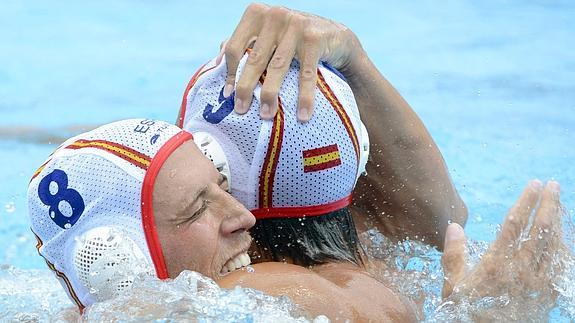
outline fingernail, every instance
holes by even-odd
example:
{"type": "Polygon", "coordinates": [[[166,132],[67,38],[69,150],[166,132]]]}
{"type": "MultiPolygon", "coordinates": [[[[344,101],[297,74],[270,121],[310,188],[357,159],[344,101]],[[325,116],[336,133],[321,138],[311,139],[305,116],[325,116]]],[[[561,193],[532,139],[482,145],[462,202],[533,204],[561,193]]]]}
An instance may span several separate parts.
{"type": "Polygon", "coordinates": [[[458,224],[456,223],[452,223],[447,227],[446,236],[446,242],[448,242],[465,239],[465,236],[463,228],[458,224]]]}
{"type": "Polygon", "coordinates": [[[233,90],[233,84],[226,84],[224,88],[223,94],[225,98],[228,98],[232,92],[233,90]]]}
{"type": "Polygon", "coordinates": [[[242,113],[244,112],[243,109],[242,100],[236,97],[234,100],[235,100],[234,106],[234,110],[238,113],[242,113]]]}
{"type": "Polygon", "coordinates": [[[270,108],[268,104],[266,103],[265,103],[261,106],[260,115],[263,118],[269,118],[270,114],[270,108]]]}
{"type": "Polygon", "coordinates": [[[541,190],[543,186],[543,184],[540,180],[536,179],[530,182],[530,185],[533,190],[537,192],[541,190]]]}
{"type": "Polygon", "coordinates": [[[299,121],[301,122],[305,122],[309,121],[310,116],[309,115],[309,109],[307,108],[300,107],[297,112],[297,116],[299,121]]]}
{"type": "Polygon", "coordinates": [[[558,182],[554,181],[549,181],[547,184],[548,188],[553,192],[558,193],[560,192],[560,186],[558,182]]]}

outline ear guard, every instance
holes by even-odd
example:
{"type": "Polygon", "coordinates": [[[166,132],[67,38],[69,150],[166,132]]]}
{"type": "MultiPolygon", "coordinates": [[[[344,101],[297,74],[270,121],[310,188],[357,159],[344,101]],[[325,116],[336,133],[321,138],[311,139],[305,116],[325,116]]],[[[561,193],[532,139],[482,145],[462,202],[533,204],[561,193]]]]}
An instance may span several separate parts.
{"type": "Polygon", "coordinates": [[[75,240],[73,264],[78,278],[90,291],[99,302],[116,297],[123,291],[131,286],[136,276],[142,273],[148,273],[153,275],[153,266],[148,261],[141,250],[125,231],[119,228],[111,227],[97,227],[87,231],[75,240]]]}
{"type": "Polygon", "coordinates": [[[369,134],[363,122],[361,122],[361,132],[360,151],[360,155],[358,167],[358,171],[356,181],[357,184],[357,181],[361,175],[367,175],[366,169],[366,165],[368,161],[370,148],[369,134]]]}
{"type": "Polygon", "coordinates": [[[220,174],[222,174],[227,180],[230,185],[227,187],[231,187],[232,183],[231,173],[229,164],[225,153],[223,149],[216,139],[213,136],[206,132],[195,132],[193,140],[196,144],[202,153],[209,159],[210,159],[220,174]]]}

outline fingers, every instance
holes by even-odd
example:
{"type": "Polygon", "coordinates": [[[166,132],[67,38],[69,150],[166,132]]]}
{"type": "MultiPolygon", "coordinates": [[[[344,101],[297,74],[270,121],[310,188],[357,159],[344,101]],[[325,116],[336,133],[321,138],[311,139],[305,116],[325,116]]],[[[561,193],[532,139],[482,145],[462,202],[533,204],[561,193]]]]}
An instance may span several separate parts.
{"type": "Polygon", "coordinates": [[[465,274],[465,260],[466,262],[465,250],[466,238],[462,227],[458,223],[453,223],[448,226],[446,234],[444,250],[442,257],[442,262],[445,278],[441,297],[446,298],[451,295],[456,284],[464,278],[465,274]]]}
{"type": "Polygon", "coordinates": [[[560,214],[560,188],[558,183],[554,181],[549,181],[542,193],[540,205],[536,213],[533,225],[530,232],[530,236],[537,234],[543,229],[551,229],[553,224],[558,222],[560,214]]]}
{"type": "MultiPolygon", "coordinates": [[[[289,20],[289,10],[279,7],[272,7],[266,15],[266,20],[254,46],[249,55],[241,76],[236,86],[235,105],[236,112],[242,114],[248,112],[252,99],[252,94],[262,75],[267,68],[273,53],[276,48],[278,38],[284,34],[284,30],[289,20]]],[[[264,107],[262,102],[262,110],[266,111],[265,115],[269,114],[270,106],[264,107]]]]}
{"type": "Polygon", "coordinates": [[[227,68],[226,85],[224,89],[224,96],[227,97],[232,93],[235,82],[237,69],[240,61],[244,54],[246,49],[251,41],[259,34],[263,21],[262,17],[269,8],[268,5],[256,3],[248,6],[235,30],[225,46],[225,53],[227,68]]]}
{"type": "MultiPolygon", "coordinates": [[[[216,59],[216,65],[219,65],[221,61],[225,54],[225,50],[226,46],[228,40],[227,39],[223,41],[222,41],[220,45],[220,51],[216,59]]],[[[229,97],[229,94],[228,95],[229,97]]]]}
{"type": "Polygon", "coordinates": [[[542,183],[538,180],[532,180],[524,190],[518,200],[509,212],[502,227],[501,234],[494,243],[494,247],[501,249],[506,249],[515,247],[519,245],[521,236],[526,227],[530,217],[537,204],[542,188],[542,183]]]}
{"type": "Polygon", "coordinates": [[[299,121],[306,122],[311,118],[313,111],[315,92],[317,81],[317,68],[320,57],[320,51],[318,46],[313,44],[318,42],[321,36],[315,32],[308,32],[304,34],[303,47],[299,54],[300,62],[299,96],[298,101],[298,111],[297,116],[299,121]]]}
{"type": "Polygon", "coordinates": [[[523,245],[527,253],[523,256],[528,258],[530,264],[538,271],[543,271],[547,268],[553,256],[559,247],[561,239],[561,216],[560,193],[560,188],[558,182],[549,181],[541,194],[541,201],[529,233],[529,240],[523,245]]]}
{"type": "Polygon", "coordinates": [[[294,31],[295,27],[288,27],[284,37],[276,49],[267,69],[267,74],[260,95],[260,97],[262,104],[260,115],[263,119],[270,119],[274,117],[278,109],[278,95],[285,76],[288,71],[291,64],[292,60],[295,55],[297,41],[298,39],[294,31]]]}

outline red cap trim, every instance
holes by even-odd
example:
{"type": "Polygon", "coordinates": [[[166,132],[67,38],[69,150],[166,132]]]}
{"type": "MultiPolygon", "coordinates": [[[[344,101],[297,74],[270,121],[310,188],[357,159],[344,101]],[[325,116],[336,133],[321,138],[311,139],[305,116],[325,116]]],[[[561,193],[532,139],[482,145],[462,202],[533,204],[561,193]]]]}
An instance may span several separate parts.
{"type": "Polygon", "coordinates": [[[204,68],[209,62],[202,65],[195,73],[192,77],[187,86],[184,92],[180,108],[176,122],[176,126],[183,128],[184,124],[185,116],[187,108],[187,98],[190,91],[193,87],[197,81],[202,75],[220,65],[218,64],[204,70],[204,68]]]}
{"type": "Polygon", "coordinates": [[[157,233],[154,216],[152,203],[153,199],[153,189],[156,178],[164,162],[172,153],[175,150],[185,142],[193,138],[189,132],[181,131],[164,144],[153,158],[147,171],[144,178],[141,198],[142,224],[148,247],[156,272],[158,278],[163,279],[169,278],[166,264],[164,258],[159,238],[157,233]]]}
{"type": "Polygon", "coordinates": [[[341,209],[351,204],[352,200],[352,196],[350,195],[341,199],[324,205],[301,207],[282,207],[262,208],[251,210],[252,214],[258,219],[275,218],[296,218],[322,215],[331,212],[341,209]]]}

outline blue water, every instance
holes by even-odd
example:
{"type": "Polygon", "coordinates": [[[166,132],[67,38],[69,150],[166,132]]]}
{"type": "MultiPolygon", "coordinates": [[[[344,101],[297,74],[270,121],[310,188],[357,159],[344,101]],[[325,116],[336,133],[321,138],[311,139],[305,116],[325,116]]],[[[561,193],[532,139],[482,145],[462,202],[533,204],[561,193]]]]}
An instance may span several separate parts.
{"type": "MultiPolygon", "coordinates": [[[[475,240],[494,240],[497,226],[530,178],[555,179],[561,183],[563,204],[571,217],[575,211],[575,102],[575,3],[571,1],[418,1],[341,1],[318,3],[303,1],[283,2],[289,7],[318,14],[342,22],[355,31],[378,68],[398,89],[421,117],[442,151],[454,181],[471,211],[466,232],[475,240]]],[[[103,1],[84,3],[69,0],[56,2],[3,0],[0,9],[0,128],[33,127],[58,133],[67,126],[94,125],[131,117],[147,117],[174,121],[184,88],[195,69],[218,52],[220,42],[230,35],[248,2],[216,3],[212,1],[103,1]]],[[[29,177],[57,144],[38,144],[13,136],[0,142],[0,264],[8,264],[20,269],[45,268],[34,247],[35,243],[27,224],[26,189],[29,177]]],[[[573,247],[573,237],[567,242],[573,247]]]]}

